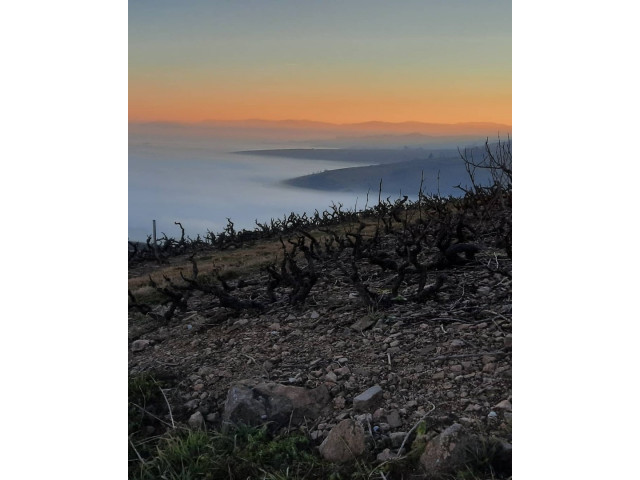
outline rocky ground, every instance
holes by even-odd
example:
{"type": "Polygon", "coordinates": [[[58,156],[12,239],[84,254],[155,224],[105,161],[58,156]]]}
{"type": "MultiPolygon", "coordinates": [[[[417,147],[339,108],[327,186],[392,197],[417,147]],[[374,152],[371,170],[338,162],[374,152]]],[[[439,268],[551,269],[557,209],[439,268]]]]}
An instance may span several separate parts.
{"type": "MultiPolygon", "coordinates": [[[[363,425],[374,457],[389,448],[395,449],[420,419],[425,419],[433,435],[457,424],[470,432],[511,442],[511,351],[511,260],[505,251],[486,242],[474,260],[447,268],[445,285],[427,302],[397,301],[390,305],[365,307],[355,286],[338,267],[326,265],[304,304],[293,306],[286,301],[286,291],[276,292],[280,299],[263,310],[230,310],[205,293],[194,291],[184,312],[177,312],[168,323],[160,318],[168,307],[156,304],[152,313],[129,312],[129,376],[150,372],[169,386],[165,391],[175,421],[220,427],[229,390],[237,381],[248,380],[254,384],[269,382],[313,389],[324,385],[329,393],[329,404],[318,417],[299,426],[318,446],[342,420],[354,418],[363,425]],[[354,408],[354,399],[374,385],[382,389],[382,398],[364,408],[354,408]]],[[[171,265],[144,265],[130,270],[130,288],[141,285],[151,271],[156,282],[163,272],[183,270],[186,276],[192,267],[184,257],[171,260],[171,265]]],[[[396,275],[368,262],[360,262],[360,277],[372,292],[388,293],[396,275]]],[[[244,286],[233,293],[245,299],[265,299],[264,286],[269,280],[266,272],[255,269],[242,275],[243,284],[230,280],[230,286],[244,286]]],[[[409,275],[400,294],[410,299],[412,281],[409,275]]],[[[428,272],[427,284],[435,282],[437,272],[428,272]]]]}

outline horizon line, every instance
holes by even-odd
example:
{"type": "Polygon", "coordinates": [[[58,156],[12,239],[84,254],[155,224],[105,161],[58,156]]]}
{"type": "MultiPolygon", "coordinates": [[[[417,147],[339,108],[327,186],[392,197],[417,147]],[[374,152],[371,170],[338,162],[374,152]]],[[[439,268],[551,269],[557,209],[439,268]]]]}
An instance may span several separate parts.
{"type": "Polygon", "coordinates": [[[161,119],[153,120],[128,120],[128,124],[159,123],[169,123],[189,125],[194,125],[211,122],[230,123],[248,122],[257,121],[261,122],[280,123],[292,122],[299,123],[312,123],[337,126],[346,126],[378,123],[392,125],[414,124],[433,125],[499,125],[512,127],[512,124],[487,121],[478,121],[444,122],[425,121],[415,120],[394,121],[376,120],[368,120],[355,122],[339,123],[318,120],[304,119],[306,118],[296,119],[291,118],[285,119],[251,118],[237,119],[218,119],[211,118],[207,119],[191,121],[161,119]]]}

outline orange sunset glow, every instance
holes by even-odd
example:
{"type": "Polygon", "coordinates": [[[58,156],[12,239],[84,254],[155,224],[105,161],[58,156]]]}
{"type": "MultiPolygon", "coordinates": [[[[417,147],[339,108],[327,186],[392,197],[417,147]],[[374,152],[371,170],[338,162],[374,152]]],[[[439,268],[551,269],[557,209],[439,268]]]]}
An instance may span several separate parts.
{"type": "Polygon", "coordinates": [[[295,95],[285,93],[275,94],[256,92],[220,97],[214,93],[189,91],[167,92],[163,95],[159,90],[132,86],[129,104],[131,121],[167,120],[187,122],[195,122],[210,119],[237,120],[249,118],[259,118],[278,120],[304,118],[335,123],[347,123],[381,119],[392,122],[413,121],[450,123],[472,121],[484,121],[511,124],[511,104],[510,91],[506,94],[502,92],[467,92],[461,93],[454,91],[424,92],[418,100],[401,94],[384,96],[373,94],[354,95],[342,92],[326,92],[295,95]],[[164,102],[159,103],[154,100],[161,94],[164,102]]]}
{"type": "Polygon", "coordinates": [[[378,120],[390,122],[412,121],[450,123],[465,122],[490,122],[511,125],[511,53],[510,2],[467,2],[451,5],[446,2],[405,2],[400,9],[387,2],[329,2],[321,9],[312,2],[212,2],[189,2],[173,5],[142,1],[130,5],[129,119],[133,122],[161,121],[186,122],[256,118],[271,120],[304,119],[336,123],[346,123],[378,120]]]}

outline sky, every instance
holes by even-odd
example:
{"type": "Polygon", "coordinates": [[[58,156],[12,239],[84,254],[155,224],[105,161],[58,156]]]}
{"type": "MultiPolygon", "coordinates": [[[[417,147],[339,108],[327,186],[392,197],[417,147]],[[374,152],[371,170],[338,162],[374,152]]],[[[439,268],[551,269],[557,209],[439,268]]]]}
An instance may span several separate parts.
{"type": "Polygon", "coordinates": [[[196,122],[207,120],[237,120],[255,118],[271,120],[304,119],[337,123],[349,123],[378,120],[392,122],[415,121],[440,123],[493,122],[511,125],[512,92],[511,1],[495,0],[405,0],[398,2],[372,0],[326,1],[260,0],[198,1],[129,0],[129,122],[161,121],[196,122]]]}

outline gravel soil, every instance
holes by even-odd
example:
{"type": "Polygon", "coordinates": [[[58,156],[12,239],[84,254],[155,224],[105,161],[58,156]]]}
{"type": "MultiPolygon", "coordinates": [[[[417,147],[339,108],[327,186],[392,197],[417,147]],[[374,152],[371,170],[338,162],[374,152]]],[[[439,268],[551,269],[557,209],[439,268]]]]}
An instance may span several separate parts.
{"type": "MultiPolygon", "coordinates": [[[[236,298],[264,301],[265,310],[234,310],[223,307],[213,295],[193,291],[183,312],[178,310],[168,322],[161,317],[168,307],[147,301],[153,312],[145,314],[129,309],[129,376],[147,372],[164,381],[174,420],[186,423],[189,417],[199,410],[211,425],[219,424],[228,388],[235,382],[246,378],[314,388],[325,383],[332,397],[332,413],[302,427],[318,445],[340,420],[360,414],[353,410],[353,398],[376,384],[384,391],[382,402],[369,420],[372,431],[388,434],[408,431],[434,406],[427,422],[439,429],[458,421],[470,430],[511,441],[512,365],[511,334],[512,293],[511,260],[505,251],[486,243],[472,261],[446,268],[446,281],[437,294],[422,303],[410,300],[417,283],[417,275],[408,274],[393,304],[365,306],[354,284],[336,264],[327,261],[318,266],[320,275],[303,305],[290,305],[287,288],[275,289],[276,302],[267,302],[266,287],[270,275],[257,268],[247,272],[227,282],[236,298]]],[[[143,264],[129,270],[129,286],[138,285],[137,295],[151,272],[157,282],[163,273],[181,271],[188,277],[193,268],[186,257],[176,257],[167,265],[143,264]]],[[[383,295],[391,290],[397,273],[358,259],[359,277],[370,291],[383,295]]],[[[438,271],[428,271],[426,285],[435,283],[438,271]]],[[[421,253],[426,259],[432,252],[421,253]]]]}

